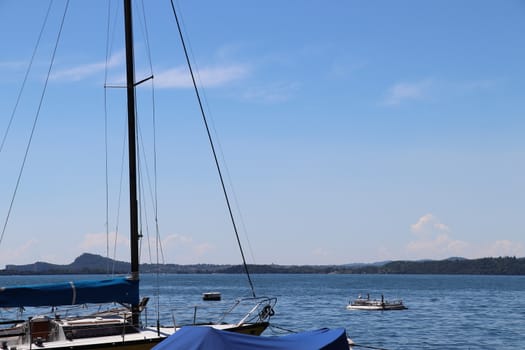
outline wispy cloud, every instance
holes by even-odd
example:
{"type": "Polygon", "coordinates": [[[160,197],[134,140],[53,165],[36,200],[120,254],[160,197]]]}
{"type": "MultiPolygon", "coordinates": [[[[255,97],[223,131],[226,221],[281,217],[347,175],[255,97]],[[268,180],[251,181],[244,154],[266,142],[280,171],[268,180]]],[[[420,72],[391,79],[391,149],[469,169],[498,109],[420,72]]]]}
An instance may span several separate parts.
{"type": "Polygon", "coordinates": [[[318,247],[313,250],[312,254],[317,257],[328,257],[331,255],[329,250],[325,248],[321,247],[318,247]]]}
{"type": "Polygon", "coordinates": [[[28,62],[26,61],[0,61],[0,69],[3,70],[17,70],[23,68],[27,68],[28,62]]]}
{"type": "Polygon", "coordinates": [[[245,99],[251,101],[257,101],[267,103],[277,103],[290,100],[294,95],[299,88],[299,85],[295,83],[276,83],[266,86],[262,86],[247,88],[241,96],[245,99]]]}
{"type": "Polygon", "coordinates": [[[483,256],[491,256],[495,257],[500,256],[521,256],[525,255],[525,248],[523,244],[518,242],[513,242],[509,240],[499,240],[490,244],[486,250],[486,253],[483,253],[483,256]]]}
{"type": "Polygon", "coordinates": [[[164,238],[162,241],[163,246],[167,248],[178,244],[191,244],[193,240],[192,239],[191,237],[177,234],[171,234],[164,238]]]}
{"type": "Polygon", "coordinates": [[[79,81],[85,79],[102,72],[107,68],[111,68],[120,65],[124,62],[125,57],[123,52],[119,52],[111,56],[106,65],[106,62],[98,62],[86,64],[81,65],[69,68],[56,71],[52,73],[50,78],[56,81],[79,81]]]}
{"type": "Polygon", "coordinates": [[[105,248],[107,244],[114,245],[116,241],[117,247],[121,246],[129,247],[129,239],[121,234],[117,234],[113,232],[109,234],[109,236],[105,233],[89,233],[85,235],[79,245],[81,252],[91,251],[94,249],[105,248]]]}
{"type": "Polygon", "coordinates": [[[329,68],[329,77],[336,79],[346,79],[356,72],[363,70],[367,65],[365,62],[353,62],[349,59],[343,60],[340,59],[333,62],[332,63],[329,68]]]}
{"type": "Polygon", "coordinates": [[[480,80],[467,81],[459,84],[458,83],[459,89],[460,91],[465,92],[469,92],[489,89],[497,85],[499,82],[498,80],[484,79],[480,80]]]}
{"type": "Polygon", "coordinates": [[[429,93],[431,88],[432,88],[433,82],[431,79],[427,79],[414,82],[401,82],[394,85],[388,89],[385,99],[384,98],[384,103],[388,105],[398,105],[404,102],[409,101],[414,101],[423,100],[429,97],[429,93]]]}
{"type": "Polygon", "coordinates": [[[435,215],[429,213],[420,217],[415,224],[410,225],[410,229],[413,235],[406,248],[412,258],[428,258],[437,259],[446,258],[452,256],[460,256],[468,258],[476,258],[493,256],[521,256],[525,255],[525,246],[521,243],[503,239],[488,243],[468,242],[456,239],[452,236],[449,226],[441,222],[435,215]]]}
{"type": "MultiPolygon", "coordinates": [[[[222,66],[208,67],[196,71],[196,76],[200,85],[206,87],[215,87],[224,85],[244,78],[249,75],[250,71],[249,66],[242,64],[230,64],[222,66]]],[[[124,52],[119,52],[110,57],[109,62],[98,62],[80,65],[73,67],[56,71],[52,73],[51,78],[56,81],[64,81],[68,82],[75,81],[80,81],[102,72],[107,68],[111,68],[123,65],[125,58],[124,52]]],[[[193,86],[188,69],[184,66],[163,70],[155,74],[155,83],[157,88],[188,88],[193,86]]],[[[123,76],[110,79],[115,84],[122,84],[124,80],[123,76]]]]}
{"type": "Polygon", "coordinates": [[[409,242],[406,249],[417,258],[444,258],[452,256],[461,256],[465,255],[469,246],[468,242],[452,239],[449,234],[444,233],[425,239],[421,239],[409,242]]]}
{"type": "MultiPolygon", "coordinates": [[[[239,64],[232,64],[223,66],[209,67],[201,69],[196,72],[198,82],[201,86],[208,87],[215,87],[224,85],[244,78],[249,75],[250,71],[249,67],[247,65],[239,64]]],[[[171,69],[165,70],[155,74],[155,83],[158,88],[182,88],[193,87],[191,77],[187,68],[185,67],[177,67],[171,69]]]]}
{"type": "MultiPolygon", "coordinates": [[[[176,261],[180,263],[195,263],[200,261],[199,259],[205,260],[206,256],[215,249],[212,244],[205,242],[195,242],[191,236],[178,234],[171,234],[161,239],[161,243],[165,256],[166,263],[176,261]]],[[[109,243],[111,255],[115,249],[117,260],[127,260],[129,257],[129,239],[127,235],[119,234],[115,237],[115,233],[110,233],[108,243],[108,236],[104,233],[91,233],[85,235],[80,243],[77,247],[75,252],[70,252],[76,256],[86,252],[105,255],[107,244],[109,243]]],[[[155,261],[157,256],[150,256],[149,248],[156,245],[155,238],[150,236],[149,240],[145,237],[142,242],[142,254],[144,261],[155,261]]]]}
{"type": "Polygon", "coordinates": [[[448,226],[442,223],[431,213],[427,213],[419,218],[418,221],[410,226],[411,230],[414,234],[421,235],[428,235],[434,232],[448,232],[449,230],[448,226]]]}
{"type": "MultiPolygon", "coordinates": [[[[170,234],[162,239],[162,246],[164,253],[164,257],[167,262],[171,262],[175,261],[179,263],[196,263],[204,261],[210,252],[215,251],[215,246],[207,242],[196,242],[190,235],[176,234],[170,234]]],[[[150,245],[155,247],[155,242],[150,239],[150,245]]]]}
{"type": "Polygon", "coordinates": [[[192,250],[193,251],[195,256],[198,257],[202,257],[206,256],[209,252],[214,250],[214,246],[208,243],[200,243],[202,244],[195,245],[192,250]]]}
{"type": "Polygon", "coordinates": [[[410,226],[411,231],[414,235],[412,240],[407,244],[406,248],[411,254],[417,258],[442,258],[457,255],[463,255],[469,246],[467,242],[455,239],[451,236],[449,226],[441,222],[433,214],[429,213],[420,217],[415,223],[410,226]]]}
{"type": "Polygon", "coordinates": [[[0,259],[0,264],[16,264],[20,262],[26,261],[28,256],[32,255],[33,250],[37,249],[39,241],[33,238],[24,242],[21,246],[15,247],[12,249],[7,249],[3,250],[0,259]]]}
{"type": "Polygon", "coordinates": [[[411,102],[422,101],[429,101],[438,100],[446,98],[462,97],[466,95],[477,94],[491,89],[501,83],[499,80],[489,79],[483,79],[464,81],[427,78],[416,81],[408,82],[399,82],[388,88],[383,103],[390,106],[395,106],[411,102]]]}

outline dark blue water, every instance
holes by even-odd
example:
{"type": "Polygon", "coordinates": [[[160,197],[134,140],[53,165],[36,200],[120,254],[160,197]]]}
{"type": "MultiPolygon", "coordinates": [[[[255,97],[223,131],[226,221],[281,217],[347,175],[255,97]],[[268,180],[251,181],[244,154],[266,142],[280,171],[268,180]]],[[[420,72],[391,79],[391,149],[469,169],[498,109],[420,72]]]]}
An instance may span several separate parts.
{"type": "MultiPolygon", "coordinates": [[[[275,327],[264,334],[281,333],[283,328],[298,331],[326,327],[344,327],[354,343],[388,349],[525,349],[525,276],[440,276],[418,275],[252,275],[257,296],[274,296],[278,298],[275,315],[271,321],[275,327]],[[345,308],[349,300],[355,298],[359,293],[379,297],[383,293],[387,299],[402,299],[409,309],[401,311],[350,311],[345,308]]],[[[235,298],[251,295],[246,277],[242,275],[163,275],[158,278],[153,275],[146,275],[142,277],[141,294],[152,296],[148,310],[148,320],[153,320],[157,312],[156,305],[160,305],[160,316],[165,325],[174,322],[170,312],[174,310],[177,322],[191,316],[192,306],[207,306],[211,316],[228,307],[235,298]],[[202,302],[201,294],[208,291],[222,292],[223,300],[219,302],[202,302]],[[159,299],[154,298],[159,292],[159,299]]],[[[75,276],[1,276],[0,285],[19,283],[36,283],[54,280],[71,280],[75,276]]],[[[82,276],[81,278],[100,278],[100,276],[82,276]]]]}

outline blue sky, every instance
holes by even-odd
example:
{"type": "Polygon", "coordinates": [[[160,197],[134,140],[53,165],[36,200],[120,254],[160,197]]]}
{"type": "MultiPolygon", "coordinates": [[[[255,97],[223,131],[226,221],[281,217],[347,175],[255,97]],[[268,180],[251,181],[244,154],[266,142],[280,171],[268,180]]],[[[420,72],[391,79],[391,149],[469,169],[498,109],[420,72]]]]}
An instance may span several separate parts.
{"type": "MultiPolygon", "coordinates": [[[[450,257],[525,256],[525,230],[522,217],[525,210],[525,120],[525,67],[525,2],[519,1],[383,1],[177,1],[191,55],[220,151],[249,262],[285,264],[336,264],[406,259],[440,259],[450,257]]],[[[84,251],[106,255],[104,140],[104,81],[108,10],[105,1],[71,1],[21,182],[0,248],[0,265],[40,260],[67,264],[84,251]]],[[[157,134],[159,226],[167,263],[237,263],[241,261],[228,217],[168,1],[136,3],[136,22],[141,29],[146,16],[148,28],[136,30],[137,81],[150,75],[146,49],[150,46],[155,88],[157,134]]],[[[0,7],[0,131],[3,138],[49,2],[2,1],[0,7]]],[[[23,154],[38,105],[65,2],[55,1],[1,157],[0,214],[5,221],[23,154]]],[[[117,210],[123,138],[123,89],[110,89],[107,94],[109,123],[110,242],[118,230],[116,259],[127,260],[127,204],[117,210]]],[[[124,62],[120,19],[114,20],[120,1],[112,2],[107,84],[122,85],[124,62]]],[[[152,168],[151,83],[138,88],[139,108],[150,173],[152,168]]],[[[150,218],[142,245],[142,261],[152,261],[154,226],[150,218]]]]}

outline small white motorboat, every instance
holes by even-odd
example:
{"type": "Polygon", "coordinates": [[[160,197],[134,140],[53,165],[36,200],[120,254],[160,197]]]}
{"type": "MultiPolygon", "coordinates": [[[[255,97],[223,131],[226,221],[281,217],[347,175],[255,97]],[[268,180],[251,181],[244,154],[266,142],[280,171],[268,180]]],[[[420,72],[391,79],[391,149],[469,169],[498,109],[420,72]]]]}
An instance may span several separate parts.
{"type": "Polygon", "coordinates": [[[366,298],[362,298],[360,294],[354,301],[350,301],[348,305],[347,304],[347,309],[352,310],[402,310],[407,309],[402,300],[395,300],[391,301],[385,300],[382,294],[380,300],[376,299],[370,299],[369,293],[366,298]]]}

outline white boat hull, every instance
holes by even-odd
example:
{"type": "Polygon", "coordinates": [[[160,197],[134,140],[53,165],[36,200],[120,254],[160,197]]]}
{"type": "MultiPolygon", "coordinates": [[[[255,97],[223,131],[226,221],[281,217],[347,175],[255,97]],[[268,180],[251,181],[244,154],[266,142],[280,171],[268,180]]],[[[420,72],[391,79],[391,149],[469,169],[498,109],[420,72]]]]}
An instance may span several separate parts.
{"type": "MultiPolygon", "coordinates": [[[[8,350],[32,350],[40,348],[59,350],[86,350],[90,349],[105,350],[113,349],[132,350],[142,350],[150,349],[177,331],[174,327],[160,327],[158,330],[154,327],[145,327],[134,333],[106,336],[81,338],[77,339],[62,339],[50,341],[43,341],[40,346],[35,343],[22,342],[18,337],[13,337],[1,339],[7,343],[3,349],[8,350]]],[[[238,327],[230,324],[218,325],[203,325],[203,327],[212,327],[218,329],[248,334],[259,335],[266,329],[269,323],[256,323],[251,325],[246,324],[238,327]]]]}
{"type": "Polygon", "coordinates": [[[355,305],[351,304],[347,306],[347,309],[352,310],[403,310],[407,308],[402,304],[381,305],[355,305]]]}
{"type": "Polygon", "coordinates": [[[401,300],[386,301],[383,297],[380,300],[376,299],[370,299],[369,296],[365,299],[360,297],[347,305],[347,310],[377,310],[381,311],[392,310],[402,310],[406,309],[406,307],[401,300]]]}

